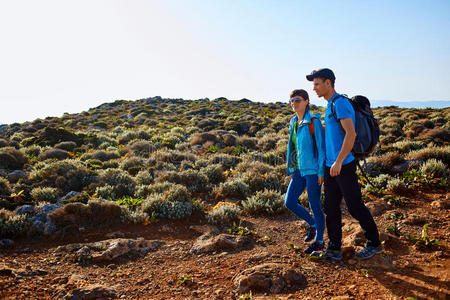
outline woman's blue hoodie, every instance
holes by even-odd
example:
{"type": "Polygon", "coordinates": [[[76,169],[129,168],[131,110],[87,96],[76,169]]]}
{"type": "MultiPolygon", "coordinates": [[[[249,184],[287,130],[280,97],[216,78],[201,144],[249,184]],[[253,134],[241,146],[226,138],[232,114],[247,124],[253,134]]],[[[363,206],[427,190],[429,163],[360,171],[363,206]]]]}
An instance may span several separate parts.
{"type": "Polygon", "coordinates": [[[306,109],[302,125],[298,129],[297,133],[298,155],[292,140],[292,136],[294,125],[298,120],[297,114],[290,120],[289,139],[287,150],[287,175],[289,176],[293,174],[295,169],[299,166],[301,176],[317,174],[319,178],[324,176],[325,150],[324,134],[322,125],[320,120],[321,118],[320,112],[314,115],[314,126],[315,144],[317,145],[317,149],[315,149],[314,141],[309,129],[309,125],[313,116],[311,114],[308,109],[306,109]]]}

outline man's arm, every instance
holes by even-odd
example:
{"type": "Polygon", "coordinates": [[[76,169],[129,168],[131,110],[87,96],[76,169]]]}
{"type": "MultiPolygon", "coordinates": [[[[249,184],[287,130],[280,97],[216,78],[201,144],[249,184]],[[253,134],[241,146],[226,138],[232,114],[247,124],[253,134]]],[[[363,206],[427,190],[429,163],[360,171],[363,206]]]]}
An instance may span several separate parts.
{"type": "Polygon", "coordinates": [[[352,149],[355,141],[356,135],[352,118],[344,118],[339,120],[345,132],[343,143],[339,154],[336,160],[330,169],[330,176],[336,176],[340,174],[342,163],[352,149]]]}

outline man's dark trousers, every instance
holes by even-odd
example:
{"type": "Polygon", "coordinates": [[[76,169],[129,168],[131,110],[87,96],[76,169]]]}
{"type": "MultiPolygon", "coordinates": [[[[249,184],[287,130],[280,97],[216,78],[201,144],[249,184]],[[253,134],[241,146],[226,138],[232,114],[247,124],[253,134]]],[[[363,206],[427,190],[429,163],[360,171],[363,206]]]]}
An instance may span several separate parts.
{"type": "Polygon", "coordinates": [[[368,240],[367,245],[376,247],[380,245],[378,229],[370,212],[364,204],[362,200],[361,192],[356,173],[356,162],[354,161],[342,166],[339,176],[330,177],[330,167],[325,167],[325,177],[324,182],[325,198],[324,211],[326,215],[326,224],[330,242],[328,246],[331,250],[341,250],[342,230],[342,220],[340,204],[343,197],[347,205],[349,213],[358,220],[365,236],[368,240]]]}

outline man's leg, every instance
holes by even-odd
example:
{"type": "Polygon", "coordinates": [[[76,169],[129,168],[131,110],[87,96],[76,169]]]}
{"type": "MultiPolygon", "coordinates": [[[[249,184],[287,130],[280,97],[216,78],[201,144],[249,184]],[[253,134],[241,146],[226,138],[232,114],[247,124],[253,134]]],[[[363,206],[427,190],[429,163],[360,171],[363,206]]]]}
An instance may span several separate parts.
{"type": "Polygon", "coordinates": [[[334,250],[341,250],[342,230],[342,219],[340,205],[342,197],[341,191],[335,177],[330,176],[330,167],[325,167],[324,185],[325,197],[324,210],[326,217],[326,225],[330,242],[329,241],[328,248],[334,250]]]}
{"type": "Polygon", "coordinates": [[[336,180],[339,185],[348,208],[349,212],[354,218],[358,220],[363,230],[363,232],[368,241],[367,245],[375,247],[379,247],[380,243],[378,229],[370,212],[364,204],[362,200],[361,191],[356,173],[356,162],[352,162],[342,167],[340,175],[336,177],[336,180]]]}

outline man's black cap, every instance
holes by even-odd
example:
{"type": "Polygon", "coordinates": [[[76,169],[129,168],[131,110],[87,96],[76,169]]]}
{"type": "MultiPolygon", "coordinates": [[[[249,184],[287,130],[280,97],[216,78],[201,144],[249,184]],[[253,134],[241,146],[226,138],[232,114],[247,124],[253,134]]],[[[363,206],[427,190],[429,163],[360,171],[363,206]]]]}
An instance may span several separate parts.
{"type": "Polygon", "coordinates": [[[321,78],[326,79],[335,80],[335,76],[332,70],[331,70],[327,68],[325,68],[321,69],[312,71],[310,75],[306,75],[307,80],[309,81],[313,81],[314,78],[321,78]]]}

